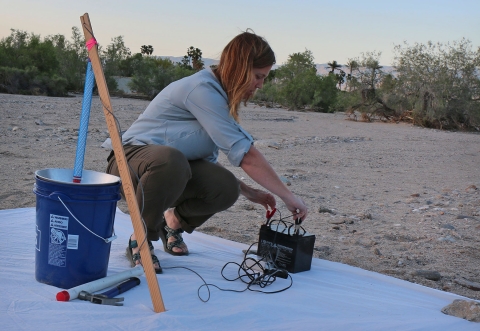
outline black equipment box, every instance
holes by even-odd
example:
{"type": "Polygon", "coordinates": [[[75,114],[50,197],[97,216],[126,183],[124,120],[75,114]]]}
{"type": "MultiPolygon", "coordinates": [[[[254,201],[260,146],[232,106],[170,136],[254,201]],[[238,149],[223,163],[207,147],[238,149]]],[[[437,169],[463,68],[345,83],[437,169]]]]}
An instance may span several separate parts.
{"type": "Polygon", "coordinates": [[[296,232],[293,226],[287,227],[285,223],[277,223],[275,221],[262,225],[260,229],[257,255],[261,256],[268,259],[269,255],[277,267],[284,269],[291,273],[295,273],[310,270],[312,259],[315,240],[315,235],[308,233],[301,227],[301,231],[296,232]]]}

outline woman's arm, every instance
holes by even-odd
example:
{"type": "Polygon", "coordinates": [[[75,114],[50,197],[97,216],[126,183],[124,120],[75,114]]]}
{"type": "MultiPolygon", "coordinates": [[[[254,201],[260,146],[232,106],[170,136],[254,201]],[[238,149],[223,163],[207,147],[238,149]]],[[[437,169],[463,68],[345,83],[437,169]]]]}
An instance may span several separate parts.
{"type": "MultiPolygon", "coordinates": [[[[240,190],[240,194],[246,197],[249,201],[260,204],[267,210],[271,209],[272,211],[276,206],[276,201],[274,196],[270,193],[257,189],[253,188],[249,186],[241,180],[237,178],[239,184],[240,190]]],[[[217,161],[217,165],[222,167],[224,166],[217,161]]]]}
{"type": "Polygon", "coordinates": [[[306,217],[308,213],[307,208],[303,200],[296,196],[285,186],[263,155],[252,145],[241,161],[240,167],[256,182],[264,188],[278,196],[286,205],[289,211],[295,214],[294,218],[299,218],[303,221],[306,217]]]}
{"type": "Polygon", "coordinates": [[[246,184],[240,180],[238,180],[240,187],[240,193],[245,196],[248,200],[262,205],[267,210],[272,209],[272,210],[276,207],[276,203],[275,199],[273,195],[267,192],[257,189],[251,187],[246,184]]]}

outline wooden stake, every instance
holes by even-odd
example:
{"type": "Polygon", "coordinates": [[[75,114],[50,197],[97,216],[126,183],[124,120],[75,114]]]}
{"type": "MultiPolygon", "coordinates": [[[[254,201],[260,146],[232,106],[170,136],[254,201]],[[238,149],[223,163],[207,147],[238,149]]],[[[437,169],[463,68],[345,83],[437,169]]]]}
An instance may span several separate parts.
{"type": "MultiPolygon", "coordinates": [[[[135,235],[138,243],[144,243],[140,249],[140,253],[155,313],[156,312],[164,312],[165,308],[153,264],[150,251],[146,241],[146,235],[144,229],[131,178],[117,125],[114,117],[109,94],[98,51],[96,45],[88,51],[94,73],[99,95],[102,102],[105,117],[121,179],[123,190],[125,196],[132,221],[135,235]]],[[[88,14],[86,13],[80,17],[86,41],[90,41],[94,36],[88,14]]]]}

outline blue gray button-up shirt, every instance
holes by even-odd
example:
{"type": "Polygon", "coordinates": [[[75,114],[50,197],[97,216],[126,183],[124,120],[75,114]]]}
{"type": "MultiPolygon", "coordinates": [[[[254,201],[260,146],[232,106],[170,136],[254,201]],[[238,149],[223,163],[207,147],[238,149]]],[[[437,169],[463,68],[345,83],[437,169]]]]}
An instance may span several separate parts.
{"type": "MultiPolygon", "coordinates": [[[[230,116],[227,96],[213,72],[208,68],[193,75],[172,83],[160,92],[128,130],[122,136],[123,145],[139,145],[154,144],[170,146],[179,150],[190,160],[205,159],[216,164],[219,150],[225,153],[230,163],[234,166],[239,166],[244,156],[248,151],[253,143],[253,138],[230,116]]],[[[111,142],[108,138],[102,146],[111,149],[111,142]]]]}

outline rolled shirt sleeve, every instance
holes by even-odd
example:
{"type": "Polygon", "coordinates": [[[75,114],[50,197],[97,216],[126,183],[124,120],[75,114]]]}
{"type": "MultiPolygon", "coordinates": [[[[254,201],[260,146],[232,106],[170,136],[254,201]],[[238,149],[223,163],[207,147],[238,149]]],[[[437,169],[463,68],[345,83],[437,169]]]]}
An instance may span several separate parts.
{"type": "Polygon", "coordinates": [[[203,128],[208,134],[215,144],[227,157],[230,163],[235,166],[239,166],[244,156],[249,150],[253,142],[252,136],[239,125],[230,115],[225,93],[223,91],[218,91],[219,86],[216,86],[210,82],[203,82],[195,87],[185,98],[185,106],[195,117],[203,128]]]}

